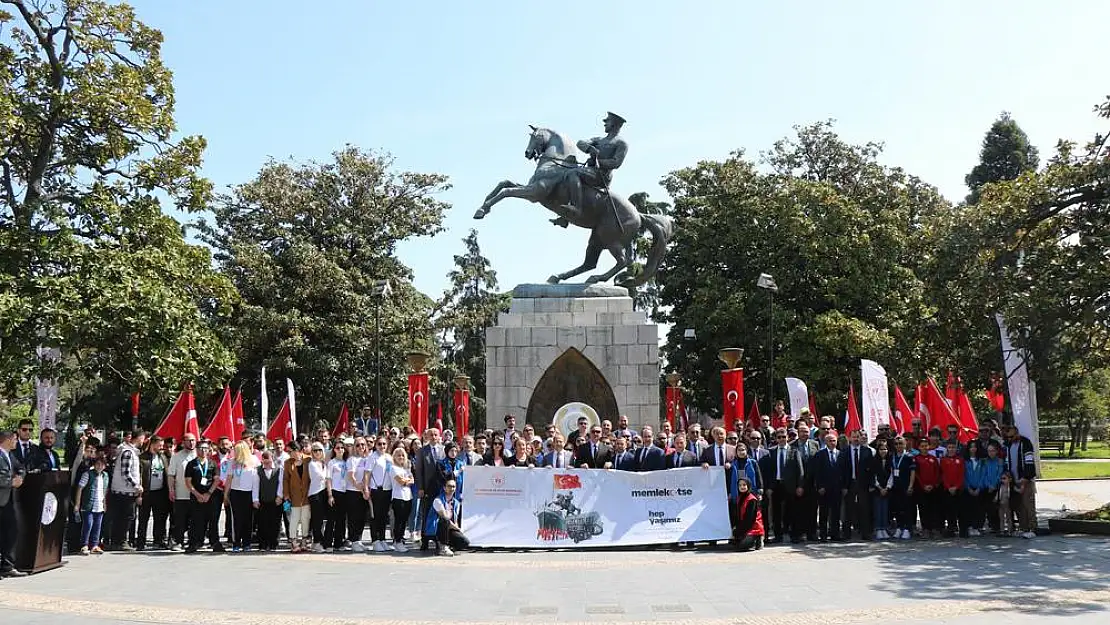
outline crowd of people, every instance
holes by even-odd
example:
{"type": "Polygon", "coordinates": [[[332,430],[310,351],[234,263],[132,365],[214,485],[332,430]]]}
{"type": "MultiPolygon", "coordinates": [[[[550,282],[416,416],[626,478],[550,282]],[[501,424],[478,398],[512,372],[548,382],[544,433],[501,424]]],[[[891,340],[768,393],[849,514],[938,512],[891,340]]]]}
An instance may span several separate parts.
{"type": "Polygon", "coordinates": [[[286,442],[243,431],[239,439],[200,440],[187,432],[179,442],[137,431],[101,440],[91,428],[82,432],[65,468],[55,447],[58,433],[46,427],[33,442],[34,422],[24,419],[16,432],[0,432],[0,575],[19,575],[11,556],[17,530],[10,496],[27,472],[68,470],[72,486],[66,544],[69,554],[91,555],[107,550],[232,551],[277,550],[282,536],[292,552],[406,552],[411,546],[448,556],[470,545],[462,529],[462,487],[467,465],[531,468],[580,468],[644,472],[689,467],[723,467],[735,547],[744,550],[762,548],[764,542],[898,539],[1017,534],[1031,539],[1036,531],[1034,449],[1013,425],[986,422],[975,439],[961,443],[956,431],[924,430],[920,417],[912,419],[912,431],[897,437],[884,425],[870,442],[861,431],[838,433],[830,416],[815,419],[804,410],[796,419],[784,413],[781,401],[759,426],[738,421],[731,431],[713,426],[705,437],[699,423],[677,433],[669,422],[632,431],[626,416],[593,424],[582,416],[568,437],[549,424],[540,436],[530,423],[518,430],[514,415],[504,417],[504,428],[460,436],[430,428],[418,436],[409,428],[378,429],[368,410],[336,441],[325,428],[286,442]]]}

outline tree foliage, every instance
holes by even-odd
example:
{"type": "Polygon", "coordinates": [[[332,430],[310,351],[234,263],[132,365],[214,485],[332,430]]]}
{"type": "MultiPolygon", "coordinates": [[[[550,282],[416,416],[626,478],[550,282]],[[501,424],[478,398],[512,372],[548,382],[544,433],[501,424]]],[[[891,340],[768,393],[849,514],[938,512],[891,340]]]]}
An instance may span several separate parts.
{"type": "Polygon", "coordinates": [[[444,349],[446,365],[452,369],[448,379],[458,372],[470,376],[471,392],[471,428],[483,428],[486,422],[485,405],[486,384],[485,371],[485,330],[496,323],[498,313],[508,311],[510,295],[499,291],[497,277],[488,259],[482,255],[476,230],[472,229],[464,239],[465,253],[454,257],[454,267],[447,275],[450,285],[437,304],[438,312],[436,327],[449,331],[453,343],[450,349],[444,349]]]}
{"type": "Polygon", "coordinates": [[[221,271],[231,279],[243,298],[224,334],[239,356],[239,378],[245,382],[244,397],[258,397],[258,371],[266,364],[271,396],[284,397],[284,377],[290,377],[297,387],[298,420],[305,423],[322,417],[332,422],[341,402],[374,405],[377,349],[375,322],[379,305],[383,417],[401,412],[406,405],[404,352],[413,349],[432,350],[431,300],[411,286],[412,271],[395,256],[399,241],[438,233],[446,205],[434,196],[448,187],[444,176],[395,171],[389,158],[349,146],[335,153],[330,161],[301,164],[269,162],[253,181],[237,186],[215,204],[215,225],[201,226],[203,239],[213,247],[221,271]],[[374,288],[377,280],[390,280],[393,291],[389,298],[376,298],[374,288]]]}
{"type": "Polygon", "coordinates": [[[212,186],[197,173],[205,143],[201,137],[175,138],[173,77],[161,60],[162,33],[139,22],[130,7],[93,0],[1,0],[0,5],[0,285],[0,369],[9,395],[37,372],[64,379],[75,376],[102,377],[114,385],[148,391],[171,391],[189,379],[200,381],[225,377],[234,363],[211,327],[227,313],[236,295],[229,282],[211,270],[208,250],[185,243],[181,226],[161,211],[163,198],[185,211],[205,208],[212,186]],[[66,357],[48,371],[33,355],[38,344],[60,347],[66,357]]]}
{"type": "Polygon", "coordinates": [[[828,122],[797,128],[797,136],[777,142],[762,159],[763,169],[739,151],[723,162],[705,162],[670,174],[663,184],[675,199],[676,237],[665,263],[661,303],[671,308],[662,318],[673,325],[665,352],[671,367],[683,373],[696,406],[711,410],[720,405],[718,348],[737,346],[745,347],[746,390],[762,397],[762,407],[767,410],[770,326],[769,294],[756,288],[759,273],[773,274],[779,288],[774,301],[775,377],[797,376],[807,380],[823,411],[842,406],[850,375],[858,369],[860,356],[881,361],[895,380],[916,380],[927,350],[918,332],[919,320],[932,314],[915,270],[923,216],[946,210],[949,205],[933,187],[898,169],[883,167],[877,160],[881,148],[878,144],[850,145],[837,136],[828,122]],[[696,340],[682,340],[685,328],[696,329],[696,340]]]}
{"type": "Polygon", "coordinates": [[[965,181],[970,190],[967,203],[972,204],[977,203],[983,186],[990,183],[1016,179],[1025,172],[1037,169],[1039,162],[1038,151],[1030,142],[1026,134],[1008,113],[1003,113],[992,125],[983,140],[979,163],[966,176],[965,181]]]}

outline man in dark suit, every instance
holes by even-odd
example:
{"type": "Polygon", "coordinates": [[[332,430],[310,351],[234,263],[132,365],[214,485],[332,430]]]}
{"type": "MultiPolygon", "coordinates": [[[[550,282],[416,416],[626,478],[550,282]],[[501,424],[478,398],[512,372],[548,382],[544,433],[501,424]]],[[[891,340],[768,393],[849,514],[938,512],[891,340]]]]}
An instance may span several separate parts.
{"type": "Polygon", "coordinates": [[[793,457],[791,448],[787,444],[787,433],[784,428],[780,428],[773,433],[776,444],[763,459],[760,463],[760,469],[764,479],[764,497],[769,499],[770,523],[776,536],[769,542],[782,543],[789,528],[788,505],[795,495],[797,484],[797,476],[791,474],[790,464],[793,457]]]}
{"type": "Polygon", "coordinates": [[[841,470],[838,463],[840,453],[837,448],[838,439],[834,433],[825,434],[825,447],[814,456],[811,472],[811,487],[816,493],[818,504],[818,539],[822,542],[839,539],[842,482],[841,477],[841,470]]]}
{"type": "Polygon", "coordinates": [[[871,512],[869,488],[874,479],[873,458],[873,450],[863,443],[861,430],[850,432],[848,448],[839,455],[839,462],[842,483],[841,492],[843,497],[844,517],[841,534],[842,539],[847,540],[851,538],[851,531],[853,527],[858,530],[862,540],[871,540],[871,512]]]}
{"type": "Polygon", "coordinates": [[[576,449],[574,462],[575,466],[582,468],[611,468],[613,457],[612,451],[609,446],[601,442],[602,428],[598,425],[590,428],[588,441],[576,449]]]}
{"type": "Polygon", "coordinates": [[[37,468],[42,471],[60,471],[62,467],[59,454],[53,448],[56,443],[57,438],[57,434],[55,430],[51,428],[45,428],[40,432],[39,459],[39,465],[37,468]]]}
{"type": "Polygon", "coordinates": [[[796,469],[792,469],[792,474],[797,471],[797,482],[794,497],[790,504],[790,521],[792,529],[792,538],[797,542],[803,535],[807,540],[816,541],[816,518],[818,505],[816,495],[809,482],[813,459],[820,449],[820,443],[810,438],[810,428],[806,422],[800,420],[796,427],[798,438],[790,445],[796,458],[796,469]]]}
{"type": "Polygon", "coordinates": [[[36,471],[40,469],[43,458],[41,456],[39,447],[31,441],[32,435],[34,431],[34,422],[30,419],[20,419],[17,432],[18,439],[11,453],[15,458],[26,471],[36,471]]]}
{"type": "Polygon", "coordinates": [[[616,437],[613,442],[613,457],[612,464],[614,469],[625,471],[636,471],[637,467],[635,453],[628,450],[627,444],[627,440],[622,437],[616,437]]]}
{"type": "Polygon", "coordinates": [[[651,427],[644,427],[641,434],[644,446],[635,451],[635,471],[642,472],[661,470],[665,467],[665,454],[662,448],[652,444],[653,438],[653,433],[651,427]]]}
{"type": "MultiPolygon", "coordinates": [[[[433,500],[437,496],[440,488],[438,462],[445,457],[441,441],[441,436],[439,430],[435,428],[429,428],[424,433],[425,445],[419,449],[413,466],[414,480],[417,490],[417,495],[421,501],[420,514],[420,527],[423,528],[433,500]]],[[[422,532],[420,549],[424,552],[428,547],[428,538],[422,532]]]]}
{"type": "Polygon", "coordinates": [[[0,431],[0,577],[21,577],[27,574],[14,568],[14,549],[18,530],[14,502],[14,490],[21,486],[25,472],[21,463],[14,456],[13,452],[16,446],[16,433],[9,431],[0,431]]]}
{"type": "Polygon", "coordinates": [[[698,465],[698,459],[696,454],[686,448],[687,444],[687,438],[685,433],[680,431],[675,434],[673,440],[674,451],[666,456],[664,464],[666,468],[675,468],[692,467],[698,465]]]}
{"type": "Polygon", "coordinates": [[[551,439],[551,450],[543,455],[541,465],[545,467],[558,468],[573,468],[573,453],[565,449],[565,439],[562,433],[555,433],[551,439]]]}

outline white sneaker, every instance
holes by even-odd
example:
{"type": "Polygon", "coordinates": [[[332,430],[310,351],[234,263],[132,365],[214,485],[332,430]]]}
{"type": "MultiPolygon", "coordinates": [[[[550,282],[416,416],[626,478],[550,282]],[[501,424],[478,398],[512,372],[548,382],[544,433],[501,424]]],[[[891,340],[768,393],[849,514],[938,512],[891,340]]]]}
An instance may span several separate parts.
{"type": "Polygon", "coordinates": [[[455,555],[453,551],[448,547],[444,546],[439,548],[438,555],[442,556],[451,557],[455,555]]]}
{"type": "Polygon", "coordinates": [[[968,531],[969,536],[973,537],[977,537],[981,535],[980,531],[979,530],[974,528],[970,528],[968,531]]]}
{"type": "Polygon", "coordinates": [[[312,547],[312,551],[315,553],[325,553],[325,548],[319,543],[314,543],[312,547]]]}
{"type": "Polygon", "coordinates": [[[900,538],[904,540],[910,540],[912,537],[911,532],[907,529],[903,529],[900,533],[900,538]]]}
{"type": "Polygon", "coordinates": [[[383,547],[384,547],[386,551],[394,551],[395,549],[394,545],[388,542],[384,541],[382,541],[383,547]]]}
{"type": "Polygon", "coordinates": [[[374,541],[373,546],[373,551],[380,553],[385,551],[385,547],[382,541],[374,541]]]}
{"type": "Polygon", "coordinates": [[[363,553],[367,550],[364,544],[360,541],[356,541],[351,544],[351,551],[355,553],[363,553]]]}
{"type": "Polygon", "coordinates": [[[1021,537],[1025,539],[1032,539],[1036,537],[1035,533],[1031,532],[1025,532],[1021,534],[1021,537]]]}
{"type": "Polygon", "coordinates": [[[408,549],[403,542],[396,542],[393,546],[394,551],[400,553],[404,553],[408,551],[408,549]]]}

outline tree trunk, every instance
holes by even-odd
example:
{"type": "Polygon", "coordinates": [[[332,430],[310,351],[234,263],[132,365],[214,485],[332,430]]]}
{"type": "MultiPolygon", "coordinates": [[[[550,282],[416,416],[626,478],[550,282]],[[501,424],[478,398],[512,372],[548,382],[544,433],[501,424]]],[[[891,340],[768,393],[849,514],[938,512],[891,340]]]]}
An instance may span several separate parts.
{"type": "Polygon", "coordinates": [[[1085,452],[1088,448],[1088,443],[1090,427],[1091,426],[1089,418],[1084,418],[1080,430],[1080,448],[1085,452]]]}
{"type": "Polygon", "coordinates": [[[1079,429],[1078,424],[1072,417],[1068,417],[1066,421],[1068,430],[1069,446],[1067,453],[1069,457],[1074,456],[1079,429]]]}

